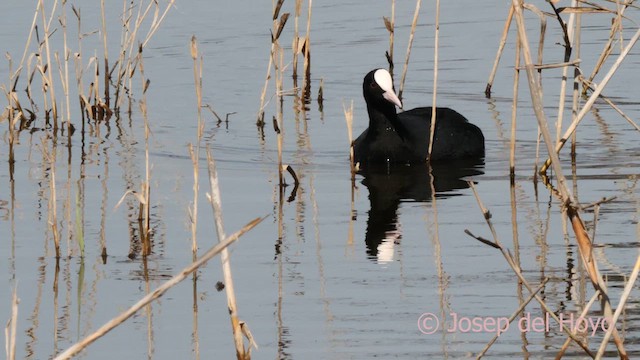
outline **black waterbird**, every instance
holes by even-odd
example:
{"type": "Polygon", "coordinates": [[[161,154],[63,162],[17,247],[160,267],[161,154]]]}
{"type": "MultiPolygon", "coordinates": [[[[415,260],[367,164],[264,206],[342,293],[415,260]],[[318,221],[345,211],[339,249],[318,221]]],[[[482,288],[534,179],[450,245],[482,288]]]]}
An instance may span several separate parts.
{"type": "MultiPolygon", "coordinates": [[[[361,169],[369,164],[410,164],[427,162],[432,107],[421,107],[396,113],[396,106],[402,109],[402,103],[395,93],[391,76],[386,69],[374,69],[365,76],[363,84],[363,92],[369,116],[369,127],[354,142],[354,161],[360,164],[361,169]]],[[[431,156],[432,162],[479,158],[484,158],[484,137],[480,129],[456,111],[449,108],[437,107],[436,112],[436,123],[431,156]]]]}

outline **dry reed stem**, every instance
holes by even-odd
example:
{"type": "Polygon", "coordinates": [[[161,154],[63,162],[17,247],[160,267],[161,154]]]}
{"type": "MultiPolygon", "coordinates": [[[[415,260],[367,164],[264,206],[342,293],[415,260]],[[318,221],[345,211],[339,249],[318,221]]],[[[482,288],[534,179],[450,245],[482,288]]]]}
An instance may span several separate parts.
{"type": "MultiPolygon", "coordinates": [[[[310,98],[311,90],[311,68],[310,37],[311,22],[312,8],[312,0],[308,0],[308,11],[306,33],[305,37],[304,56],[304,61],[303,65],[304,69],[304,85],[303,98],[307,99],[310,98]]],[[[302,108],[304,109],[304,105],[302,108]]]]}
{"type": "Polygon", "coordinates": [[[104,56],[104,91],[105,101],[107,108],[110,104],[109,87],[109,61],[107,41],[106,18],[105,11],[104,0],[101,0],[100,4],[101,8],[102,36],[103,40],[104,56]]]}
{"type": "Polygon", "coordinates": [[[278,19],[279,13],[284,0],[278,0],[278,2],[274,4],[273,14],[272,18],[273,22],[271,33],[271,45],[268,65],[264,85],[261,93],[259,110],[257,116],[256,125],[261,129],[264,125],[264,113],[266,94],[269,81],[271,77],[271,70],[275,62],[274,58],[278,46],[277,42],[279,35],[280,35],[288,17],[283,15],[279,21],[278,19]]]}
{"type": "Polygon", "coordinates": [[[433,81],[432,106],[431,116],[431,120],[429,136],[429,144],[428,149],[427,160],[429,162],[431,154],[433,145],[433,141],[435,132],[436,120],[437,122],[436,116],[437,110],[436,106],[437,92],[438,68],[439,46],[439,26],[440,4],[440,0],[436,0],[435,28],[434,41],[434,61],[433,74],[434,72],[433,81]]]}
{"type": "MultiPolygon", "coordinates": [[[[49,91],[50,96],[52,105],[52,115],[54,123],[54,134],[57,133],[57,127],[58,129],[57,120],[57,105],[55,95],[55,88],[51,71],[51,53],[49,43],[49,30],[50,22],[47,22],[45,13],[44,4],[43,0],[39,0],[38,5],[40,9],[43,23],[44,33],[44,43],[46,51],[47,64],[49,69],[48,75],[42,74],[44,78],[45,78],[49,85],[47,88],[49,91]]],[[[51,15],[53,17],[58,2],[59,1],[55,0],[54,3],[51,15]]]]}
{"type": "Polygon", "coordinates": [[[389,71],[393,79],[394,62],[393,58],[394,50],[394,44],[395,22],[395,0],[391,0],[391,18],[382,17],[386,28],[389,32],[389,51],[385,53],[389,66],[389,71]]]}
{"type": "Polygon", "coordinates": [[[17,327],[18,317],[18,308],[19,300],[17,296],[17,283],[13,289],[12,293],[11,312],[11,316],[6,325],[5,330],[5,342],[6,360],[15,360],[16,348],[17,327]]]}
{"type": "MultiPolygon", "coordinates": [[[[514,72],[513,91],[511,122],[510,145],[510,155],[509,159],[510,167],[510,175],[512,182],[515,178],[515,151],[516,137],[517,115],[518,95],[519,85],[520,69],[519,71],[520,63],[521,48],[518,34],[516,34],[516,48],[514,72]]],[[[510,8],[510,17],[513,17],[513,5],[510,8]]],[[[488,84],[489,95],[490,97],[490,87],[488,84]]],[[[501,42],[501,46],[504,47],[504,46],[501,42]]]]}
{"type": "MultiPolygon", "coordinates": [[[[549,278],[545,277],[537,288],[529,296],[525,301],[521,303],[519,307],[509,316],[508,320],[508,324],[512,323],[513,321],[522,311],[534,298],[537,293],[543,288],[549,280],[549,278]]],[[[481,359],[486,353],[492,345],[493,345],[500,335],[500,331],[505,329],[499,329],[497,334],[495,334],[493,338],[487,343],[485,347],[476,357],[476,359],[481,359]]]]}
{"type": "Polygon", "coordinates": [[[300,52],[299,24],[299,18],[301,14],[302,0],[295,0],[294,26],[294,32],[292,45],[292,49],[293,61],[292,59],[293,67],[293,74],[294,88],[297,88],[297,80],[298,56],[300,52]]]}
{"type": "Polygon", "coordinates": [[[350,158],[350,166],[352,181],[355,177],[355,173],[357,172],[356,168],[356,164],[354,162],[353,133],[352,129],[353,119],[353,108],[354,104],[352,99],[348,109],[343,101],[343,110],[345,117],[347,128],[347,133],[350,146],[349,154],[350,158]]]}
{"type": "Polygon", "coordinates": [[[506,44],[509,29],[511,25],[514,11],[513,6],[510,6],[509,13],[506,20],[504,25],[502,34],[499,45],[491,72],[485,90],[485,96],[490,99],[491,96],[491,89],[496,75],[499,62],[506,44]]]}
{"type": "MultiPolygon", "coordinates": [[[[538,44],[537,60],[537,64],[542,64],[543,60],[543,53],[545,36],[547,24],[547,20],[545,14],[534,5],[529,3],[523,3],[523,8],[528,10],[532,12],[537,15],[540,21],[540,32],[538,44]]],[[[542,92],[542,76],[541,71],[542,70],[538,69],[538,73],[540,86],[542,92]]]]}
{"type": "Polygon", "coordinates": [[[140,76],[143,93],[143,97],[140,103],[140,108],[143,117],[145,134],[145,180],[143,183],[143,195],[146,201],[141,206],[141,212],[143,212],[143,228],[141,232],[143,249],[142,256],[148,256],[151,252],[150,227],[150,178],[149,145],[150,128],[148,119],[146,93],[149,85],[149,80],[145,79],[143,59],[142,55],[143,47],[140,45],[138,53],[138,60],[140,71],[140,76]]]}
{"type": "Polygon", "coordinates": [[[541,306],[560,326],[565,333],[573,340],[588,354],[593,357],[591,350],[579,339],[574,335],[573,335],[571,331],[558,317],[540,296],[534,294],[534,290],[522,273],[520,267],[515,261],[511,253],[502,246],[494,227],[490,219],[491,217],[490,213],[484,206],[480,198],[472,181],[468,181],[468,183],[473,192],[479,207],[491,232],[493,237],[493,241],[488,240],[472,234],[469,230],[465,229],[466,234],[483,243],[499,250],[520,281],[535,298],[541,306]]]}
{"type": "MultiPolygon", "coordinates": [[[[238,360],[250,359],[251,355],[251,348],[245,351],[242,335],[242,331],[238,317],[236,300],[232,275],[230,260],[228,251],[226,248],[221,251],[221,258],[225,287],[225,293],[227,297],[227,302],[233,333],[235,347],[238,360]]],[[[207,156],[209,175],[211,193],[207,195],[212,207],[218,239],[221,243],[226,237],[223,223],[221,198],[215,161],[211,154],[210,148],[207,148],[207,156]]]]}
{"type": "MultiPolygon", "coordinates": [[[[562,28],[564,34],[565,46],[564,62],[569,62],[570,60],[574,42],[574,25],[576,14],[570,13],[568,25],[565,25],[559,13],[553,3],[549,3],[554,10],[557,18],[562,28]]],[[[560,134],[562,130],[563,117],[565,108],[565,101],[567,77],[569,68],[565,66],[562,69],[561,85],[559,98],[558,113],[556,123],[556,144],[560,139],[560,134]]],[[[571,0],[571,7],[577,7],[578,1],[576,0],[571,0]]]]}
{"type": "Polygon", "coordinates": [[[191,55],[193,62],[193,69],[194,81],[197,103],[197,124],[196,149],[194,154],[192,145],[188,146],[193,166],[193,170],[194,182],[193,187],[194,195],[193,206],[191,212],[192,253],[197,253],[197,231],[198,209],[199,177],[199,160],[202,136],[204,131],[204,123],[202,117],[202,89],[203,85],[202,74],[203,62],[201,57],[198,64],[198,46],[195,34],[191,39],[191,55]]]}
{"type": "MultiPolygon", "coordinates": [[[[576,129],[580,122],[591,108],[601,93],[604,88],[615,73],[636,42],[637,42],[640,37],[640,28],[635,34],[624,49],[620,54],[603,79],[597,86],[571,124],[565,132],[559,142],[557,142],[553,154],[557,155],[568,139],[576,129]]],[[[548,159],[540,170],[541,173],[545,173],[553,158],[548,159]]]]}
{"type": "Polygon", "coordinates": [[[57,355],[53,360],[69,359],[110,331],[121,324],[136,313],[136,312],[164,294],[168,290],[182,281],[189,275],[199,268],[206,264],[208,261],[237,240],[248,231],[252,229],[267,217],[253,219],[240,230],[229,236],[219,243],[208,250],[197,260],[193,262],[153,291],[141,299],[135,304],[128,309],[109,321],[94,332],[73,345],[63,352],[57,355]]]}
{"type": "MultiPolygon", "coordinates": [[[[582,311],[578,319],[583,318],[584,318],[591,307],[600,294],[600,290],[596,290],[596,291],[582,311]]],[[[560,360],[566,351],[566,350],[571,343],[571,339],[567,338],[565,342],[562,346],[558,353],[557,353],[555,358],[556,360],[560,360]]]]}
{"type": "Polygon", "coordinates": [[[621,313],[625,307],[626,302],[635,284],[637,278],[640,271],[640,256],[638,256],[635,264],[631,274],[622,294],[620,300],[613,316],[610,322],[609,327],[606,332],[596,355],[596,359],[600,359],[603,355],[608,343],[611,336],[615,330],[615,325],[621,313]]]}
{"type": "MultiPolygon", "coordinates": [[[[605,285],[597,269],[597,264],[592,259],[590,255],[592,246],[583,224],[576,209],[577,203],[567,186],[558,157],[557,153],[554,149],[543,108],[542,99],[541,88],[537,78],[534,73],[522,11],[522,0],[512,0],[512,3],[515,8],[515,14],[523,52],[531,98],[538,123],[557,179],[560,196],[572,225],[583,261],[586,266],[593,284],[595,288],[601,290],[602,294],[601,303],[606,317],[611,314],[611,306],[609,302],[605,285]]],[[[622,358],[627,355],[616,331],[616,344],[622,358]]],[[[638,33],[640,37],[640,30],[638,33]]]]}
{"type": "Polygon", "coordinates": [[[66,105],[66,116],[65,123],[67,126],[68,144],[69,150],[71,147],[71,111],[70,106],[69,83],[69,68],[68,64],[69,62],[70,52],[68,48],[67,35],[67,25],[66,10],[65,6],[67,1],[63,1],[62,6],[62,14],[59,20],[63,29],[63,45],[64,67],[64,76],[61,75],[61,80],[64,92],[66,105]]]}
{"type": "Polygon", "coordinates": [[[416,0],[416,6],[412,23],[406,55],[402,74],[400,84],[398,95],[399,99],[402,100],[402,95],[404,87],[404,84],[408,67],[411,50],[416,28],[421,4],[421,0],[416,0]]]}

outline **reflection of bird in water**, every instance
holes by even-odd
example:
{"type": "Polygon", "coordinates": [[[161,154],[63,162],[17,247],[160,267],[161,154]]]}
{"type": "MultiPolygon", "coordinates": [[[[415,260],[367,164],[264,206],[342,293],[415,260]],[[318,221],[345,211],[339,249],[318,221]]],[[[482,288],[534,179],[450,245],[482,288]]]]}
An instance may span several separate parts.
{"type": "MultiPolygon", "coordinates": [[[[390,167],[383,165],[379,167],[370,167],[360,174],[364,176],[362,183],[369,189],[370,208],[365,238],[368,256],[381,262],[393,261],[394,245],[398,243],[402,236],[402,233],[398,219],[398,208],[401,202],[427,202],[432,200],[432,193],[428,165],[398,166],[390,167]]],[[[481,159],[441,163],[435,163],[431,165],[436,198],[440,198],[459,195],[452,190],[469,188],[465,177],[483,174],[484,161],[481,159]]]]}

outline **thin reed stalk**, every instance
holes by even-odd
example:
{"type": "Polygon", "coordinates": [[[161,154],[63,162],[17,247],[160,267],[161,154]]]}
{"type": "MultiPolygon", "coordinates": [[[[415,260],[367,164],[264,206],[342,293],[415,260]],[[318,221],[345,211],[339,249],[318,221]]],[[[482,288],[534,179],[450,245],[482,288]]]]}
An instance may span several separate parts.
{"type": "Polygon", "coordinates": [[[109,79],[110,75],[109,66],[109,59],[107,41],[106,17],[105,12],[105,1],[101,0],[100,4],[101,8],[102,37],[103,41],[104,57],[104,97],[106,106],[109,107],[110,105],[109,79]]]}
{"type": "Polygon", "coordinates": [[[193,205],[190,211],[192,240],[192,251],[195,255],[197,251],[197,232],[198,210],[199,176],[199,161],[201,145],[201,141],[204,130],[204,124],[202,116],[202,75],[203,61],[201,57],[198,63],[198,53],[197,40],[194,34],[191,40],[191,55],[193,62],[193,70],[195,89],[197,104],[197,124],[196,145],[195,154],[191,143],[189,149],[193,166],[193,173],[194,179],[193,190],[194,194],[193,205]]]}
{"type": "Polygon", "coordinates": [[[68,359],[72,357],[128,319],[145,306],[163,295],[171,288],[182,281],[195,271],[206,264],[212,258],[221,252],[237,240],[248,231],[252,229],[265,219],[266,217],[257,218],[245,225],[242,229],[227,237],[204,253],[200,258],[184,268],[178,273],[151,292],[142,298],[136,303],[120,314],[106,323],[94,332],[76,343],[55,357],[54,360],[68,359]]]}
{"type": "Polygon", "coordinates": [[[491,96],[491,90],[497,71],[498,65],[504,49],[506,42],[509,30],[512,22],[514,11],[513,6],[509,6],[509,13],[505,22],[499,45],[494,62],[485,90],[485,96],[489,99],[491,96]]]}
{"type": "Polygon", "coordinates": [[[299,18],[301,14],[302,0],[295,0],[294,26],[294,32],[292,46],[292,51],[293,59],[292,61],[293,65],[292,69],[293,75],[294,88],[297,88],[297,79],[298,61],[298,57],[300,53],[301,45],[299,35],[299,18]]]}
{"type": "Polygon", "coordinates": [[[345,117],[347,128],[347,132],[349,143],[350,151],[349,149],[350,161],[350,165],[352,183],[353,181],[354,183],[356,171],[357,173],[356,165],[354,162],[353,133],[352,129],[353,119],[353,108],[354,104],[352,99],[349,109],[345,106],[347,105],[343,103],[343,110],[345,117]]]}
{"type": "MultiPolygon", "coordinates": [[[[575,33],[574,26],[576,14],[572,12],[569,17],[568,25],[565,25],[558,11],[552,2],[549,3],[554,10],[554,11],[563,31],[565,44],[564,49],[565,49],[564,56],[564,62],[569,62],[572,54],[574,42],[574,35],[575,33]]],[[[569,68],[566,66],[562,68],[561,86],[559,98],[558,113],[556,123],[556,143],[560,141],[560,136],[562,129],[563,118],[565,107],[567,77],[569,68]]],[[[578,4],[578,0],[571,0],[571,7],[576,7],[578,4]]]]}
{"type": "Polygon", "coordinates": [[[288,18],[288,14],[282,16],[280,20],[278,20],[279,13],[284,1],[285,0],[279,0],[274,2],[272,18],[273,22],[272,29],[271,45],[266,76],[260,99],[260,104],[257,116],[256,125],[261,129],[264,125],[264,111],[266,95],[269,81],[271,77],[271,72],[274,62],[274,54],[278,45],[277,41],[288,18]]]}
{"type": "MultiPolygon", "coordinates": [[[[225,291],[227,298],[227,304],[231,321],[236,352],[238,360],[250,359],[251,349],[245,350],[242,334],[241,323],[238,317],[236,300],[230,260],[229,254],[226,248],[221,250],[221,258],[225,287],[225,291]]],[[[223,223],[221,198],[215,161],[209,148],[207,148],[207,157],[209,173],[210,187],[210,191],[207,195],[211,204],[214,215],[215,225],[219,241],[222,242],[226,237],[223,223]]]]}
{"type": "Polygon", "coordinates": [[[149,143],[150,129],[148,119],[146,94],[150,81],[144,77],[144,66],[142,56],[143,47],[139,46],[138,58],[143,97],[140,103],[140,109],[142,113],[144,123],[145,135],[145,180],[142,185],[143,189],[143,195],[145,202],[141,204],[140,210],[142,217],[143,228],[141,229],[142,251],[143,258],[151,254],[150,223],[150,173],[149,150],[149,143]]]}
{"type": "Polygon", "coordinates": [[[391,18],[383,17],[386,29],[389,31],[389,50],[385,53],[389,66],[389,72],[393,79],[394,63],[393,57],[394,53],[394,44],[395,22],[395,0],[391,0],[391,18]]]}
{"type": "Polygon", "coordinates": [[[433,141],[435,132],[437,107],[436,108],[437,90],[438,70],[439,48],[439,24],[440,4],[440,0],[436,0],[435,28],[434,37],[434,54],[433,81],[432,104],[431,119],[429,137],[429,144],[427,156],[427,160],[429,162],[433,146],[433,141]]]}
{"type": "MultiPolygon", "coordinates": [[[[307,23],[304,47],[304,61],[303,65],[304,73],[304,82],[303,99],[309,99],[311,95],[311,53],[310,46],[311,48],[310,37],[311,24],[312,8],[312,0],[308,0],[308,4],[307,23]]],[[[302,108],[304,109],[304,105],[302,108]]]]}
{"type": "Polygon", "coordinates": [[[405,62],[402,73],[398,95],[399,99],[402,100],[402,95],[403,93],[405,80],[408,67],[411,50],[417,24],[421,4],[421,0],[416,0],[416,6],[412,23],[407,50],[405,58],[405,62]]]}
{"type": "MultiPolygon", "coordinates": [[[[517,39],[516,44],[513,89],[512,111],[511,118],[510,148],[509,165],[510,163],[510,177],[512,182],[515,180],[515,155],[516,135],[517,119],[518,97],[519,90],[520,64],[521,47],[518,34],[516,34],[517,39]]],[[[512,16],[513,6],[510,6],[510,16],[512,16]]]]}
{"type": "MultiPolygon", "coordinates": [[[[49,70],[45,76],[44,70],[42,75],[43,75],[48,83],[47,89],[50,95],[51,103],[52,116],[54,125],[53,129],[54,135],[57,133],[58,125],[57,121],[58,119],[57,108],[57,104],[55,94],[55,88],[52,75],[51,69],[51,54],[49,42],[49,38],[50,32],[49,33],[50,26],[49,28],[50,23],[46,19],[44,4],[43,0],[39,0],[39,6],[41,13],[43,23],[44,31],[44,44],[46,51],[47,67],[48,65],[49,70]]],[[[59,1],[55,0],[51,14],[53,15],[58,2],[59,1]]]]}
{"type": "Polygon", "coordinates": [[[69,86],[69,66],[70,50],[68,49],[67,34],[66,0],[62,2],[62,14],[59,20],[63,30],[63,46],[64,68],[64,74],[61,78],[65,98],[66,108],[66,116],[65,121],[68,139],[68,143],[69,153],[71,148],[71,134],[72,130],[71,117],[70,101],[69,86]]]}

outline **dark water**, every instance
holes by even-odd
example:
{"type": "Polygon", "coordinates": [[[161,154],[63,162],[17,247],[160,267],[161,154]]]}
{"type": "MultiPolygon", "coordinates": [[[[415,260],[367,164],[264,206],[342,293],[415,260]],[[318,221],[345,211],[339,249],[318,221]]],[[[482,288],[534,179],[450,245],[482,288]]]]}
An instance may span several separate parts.
{"type": "MultiPolygon", "coordinates": [[[[152,136],[150,140],[153,252],[146,263],[138,256],[137,205],[133,197],[113,209],[127,189],[138,190],[145,173],[143,118],[135,102],[131,118],[126,115],[97,124],[91,120],[72,136],[70,157],[65,143],[58,146],[56,173],[58,217],[64,255],[57,270],[47,207],[51,172],[40,148],[45,131],[23,131],[15,148],[15,182],[10,182],[6,121],[0,146],[0,252],[6,279],[0,289],[0,319],[9,319],[11,288],[17,283],[20,301],[17,346],[17,358],[48,359],[104,324],[192,261],[189,207],[193,199],[193,169],[187,145],[196,141],[196,100],[189,43],[194,34],[204,59],[204,101],[220,114],[233,113],[222,125],[207,110],[203,145],[210,145],[218,163],[226,233],[234,232],[254,217],[267,215],[267,219],[230,248],[240,318],[248,324],[258,344],[253,358],[458,358],[475,356],[493,336],[488,325],[476,332],[465,321],[508,317],[528,295],[498,251],[464,234],[465,229],[485,238],[492,237],[467,181],[472,179],[503,244],[519,257],[525,278],[535,287],[547,276],[541,296],[560,315],[578,314],[594,292],[582,268],[570,227],[566,237],[559,203],[542,183],[533,181],[537,128],[525,82],[521,83],[515,187],[510,188],[508,159],[515,32],[511,32],[490,100],[483,95],[508,8],[501,2],[458,1],[441,3],[438,104],[455,108],[484,130],[487,152],[484,164],[472,164],[459,171],[434,169],[434,193],[426,169],[411,169],[356,178],[353,205],[343,104],[354,100],[354,137],[368,126],[361,91],[362,77],[372,68],[385,66],[389,39],[381,17],[391,14],[388,2],[357,1],[314,3],[311,28],[312,98],[305,113],[296,113],[294,96],[284,96],[284,161],[295,169],[302,182],[291,202],[286,201],[294,187],[286,187],[283,202],[279,200],[276,138],[270,123],[276,112],[275,84],[269,83],[263,138],[255,125],[270,50],[271,2],[177,3],[144,51],[144,71],[151,84],[146,94],[152,136]],[[440,319],[440,330],[426,335],[418,327],[428,312],[440,319]],[[85,259],[80,259],[77,240],[80,227],[86,244],[85,259]],[[321,78],[325,82],[322,111],[315,100],[321,78]],[[106,265],[101,257],[101,243],[107,245],[106,265]]],[[[595,239],[597,258],[615,307],[637,255],[639,201],[636,190],[640,150],[637,131],[607,105],[599,101],[580,126],[575,172],[567,150],[562,151],[563,166],[575,195],[583,205],[611,196],[618,197],[600,208],[595,239]]],[[[87,349],[85,358],[233,358],[234,349],[224,293],[214,289],[222,274],[217,257],[200,271],[196,288],[198,332],[194,331],[194,282],[186,281],[87,349]]],[[[406,108],[432,103],[434,3],[423,3],[403,98],[406,108]]],[[[548,327],[519,330],[514,323],[488,352],[490,358],[546,358],[555,355],[565,339],[553,321],[548,327]]],[[[7,16],[1,25],[0,42],[16,63],[21,58],[35,5],[19,1],[4,1],[0,9],[7,16]]],[[[634,50],[605,91],[632,119],[638,119],[638,50],[634,50]]],[[[610,16],[599,14],[583,19],[582,65],[588,75],[608,35],[610,16]]],[[[198,241],[202,252],[217,242],[210,207],[204,195],[209,189],[205,156],[201,156],[198,241]]],[[[396,5],[396,80],[401,71],[415,4],[409,2],[396,5]]],[[[638,355],[638,291],[633,291],[620,323],[627,350],[638,355]]],[[[550,120],[556,116],[561,70],[544,71],[545,111],[550,120]]],[[[557,23],[549,20],[544,62],[561,62],[563,54],[557,23]]],[[[108,6],[110,55],[115,59],[119,45],[119,19],[123,4],[108,6]]],[[[99,4],[81,4],[84,33],[100,30],[99,4]]],[[[281,36],[286,52],[284,90],[292,90],[290,56],[293,16],[281,36]]],[[[102,55],[101,38],[96,33],[83,40],[85,58],[102,55]]],[[[581,335],[592,350],[598,348],[603,332],[581,335]]],[[[545,317],[535,300],[524,310],[532,319],[545,317]]],[[[532,43],[537,42],[537,18],[527,15],[532,43]]],[[[582,214],[590,232],[594,225],[593,208],[582,214]]],[[[9,79],[7,62],[1,62],[0,79],[9,79]]],[[[71,121],[80,129],[80,112],[75,108],[71,121]]],[[[293,2],[286,2],[282,11],[293,12],[293,2]]],[[[588,316],[601,316],[596,303],[588,316]]],[[[568,354],[583,355],[575,345],[568,354]]],[[[305,16],[300,21],[301,33],[306,27],[305,16]]],[[[60,32],[51,41],[60,45],[60,32]]],[[[546,3],[535,4],[548,12],[546,3]]]]}

